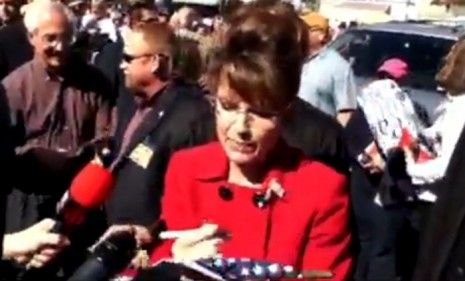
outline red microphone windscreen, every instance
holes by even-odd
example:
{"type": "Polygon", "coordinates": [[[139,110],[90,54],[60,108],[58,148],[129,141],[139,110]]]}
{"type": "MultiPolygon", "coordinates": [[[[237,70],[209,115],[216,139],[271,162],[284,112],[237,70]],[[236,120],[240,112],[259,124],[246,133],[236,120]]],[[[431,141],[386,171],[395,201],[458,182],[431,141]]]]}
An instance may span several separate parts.
{"type": "Polygon", "coordinates": [[[70,188],[70,197],[77,203],[83,207],[88,208],[95,208],[102,205],[108,197],[114,185],[114,180],[110,171],[99,165],[94,163],[89,163],[74,178],[70,188]]]}

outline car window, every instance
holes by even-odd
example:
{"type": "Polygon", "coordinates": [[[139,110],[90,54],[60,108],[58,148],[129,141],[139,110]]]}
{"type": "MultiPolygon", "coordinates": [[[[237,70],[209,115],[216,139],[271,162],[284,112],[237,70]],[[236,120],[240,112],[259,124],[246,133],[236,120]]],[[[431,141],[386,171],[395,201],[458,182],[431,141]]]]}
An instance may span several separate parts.
{"type": "Polygon", "coordinates": [[[436,88],[434,77],[439,68],[441,67],[443,58],[447,53],[454,41],[449,39],[408,34],[381,31],[351,30],[342,35],[333,42],[330,47],[334,48],[340,52],[346,59],[352,63],[354,73],[357,77],[364,78],[371,78],[375,76],[376,70],[384,60],[395,57],[400,58],[408,63],[411,72],[405,86],[421,89],[430,90],[435,90],[436,88]]]}

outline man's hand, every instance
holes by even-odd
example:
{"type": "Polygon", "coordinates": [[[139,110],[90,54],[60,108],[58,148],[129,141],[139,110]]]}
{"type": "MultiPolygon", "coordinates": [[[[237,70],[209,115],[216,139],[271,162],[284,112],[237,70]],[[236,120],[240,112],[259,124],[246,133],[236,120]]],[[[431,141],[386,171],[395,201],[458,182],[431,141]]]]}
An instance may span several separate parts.
{"type": "Polygon", "coordinates": [[[40,268],[49,262],[65,247],[69,244],[69,240],[62,235],[50,232],[55,225],[55,221],[49,219],[45,219],[40,222],[22,231],[15,233],[5,235],[3,241],[3,258],[12,258],[21,263],[28,263],[28,266],[40,268]]]}
{"type": "Polygon", "coordinates": [[[143,246],[149,244],[154,240],[147,228],[143,226],[133,225],[113,225],[105,232],[96,244],[97,246],[101,242],[107,239],[111,236],[123,232],[128,232],[133,234],[136,241],[139,249],[135,256],[131,262],[132,266],[136,268],[144,268],[148,266],[149,257],[147,252],[139,248],[143,246]]]}
{"type": "Polygon", "coordinates": [[[137,225],[112,225],[101,237],[98,243],[107,239],[111,236],[118,233],[125,232],[129,232],[133,234],[136,240],[139,247],[142,246],[146,245],[152,242],[152,237],[149,231],[146,227],[137,225]]]}
{"type": "Polygon", "coordinates": [[[371,142],[365,149],[363,153],[362,152],[363,160],[359,160],[363,168],[371,174],[378,174],[383,172],[385,168],[386,164],[381,153],[378,148],[378,147],[375,142],[371,142]]]}
{"type": "Polygon", "coordinates": [[[386,164],[384,160],[380,154],[376,154],[368,158],[370,159],[368,161],[361,166],[371,174],[379,174],[383,172],[386,164]]]}

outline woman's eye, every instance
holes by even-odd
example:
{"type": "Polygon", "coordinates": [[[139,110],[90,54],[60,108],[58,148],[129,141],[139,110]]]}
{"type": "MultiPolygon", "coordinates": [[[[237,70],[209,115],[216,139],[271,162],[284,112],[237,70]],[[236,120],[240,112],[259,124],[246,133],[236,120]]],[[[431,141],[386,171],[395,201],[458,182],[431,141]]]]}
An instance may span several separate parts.
{"type": "Polygon", "coordinates": [[[230,110],[234,110],[238,108],[238,105],[234,103],[225,101],[220,101],[220,104],[222,108],[229,111],[230,110]]]}
{"type": "Polygon", "coordinates": [[[278,115],[277,114],[276,112],[275,112],[259,110],[255,110],[251,109],[250,112],[255,115],[261,118],[268,119],[272,118],[278,115]]]}

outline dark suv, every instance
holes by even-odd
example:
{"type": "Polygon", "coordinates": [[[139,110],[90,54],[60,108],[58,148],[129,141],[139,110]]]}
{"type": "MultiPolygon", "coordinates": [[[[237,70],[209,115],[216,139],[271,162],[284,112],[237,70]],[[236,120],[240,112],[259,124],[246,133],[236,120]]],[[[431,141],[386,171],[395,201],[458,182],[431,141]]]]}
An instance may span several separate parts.
{"type": "Polygon", "coordinates": [[[455,21],[410,21],[406,22],[392,22],[362,26],[347,31],[331,43],[330,47],[335,48],[351,63],[360,88],[375,77],[376,70],[385,59],[396,57],[403,59],[409,64],[411,72],[406,82],[406,88],[410,93],[411,98],[424,107],[431,118],[436,107],[443,97],[437,90],[437,86],[434,79],[435,74],[441,66],[443,58],[447,53],[453,43],[465,34],[465,26],[463,22],[455,21]]]}

